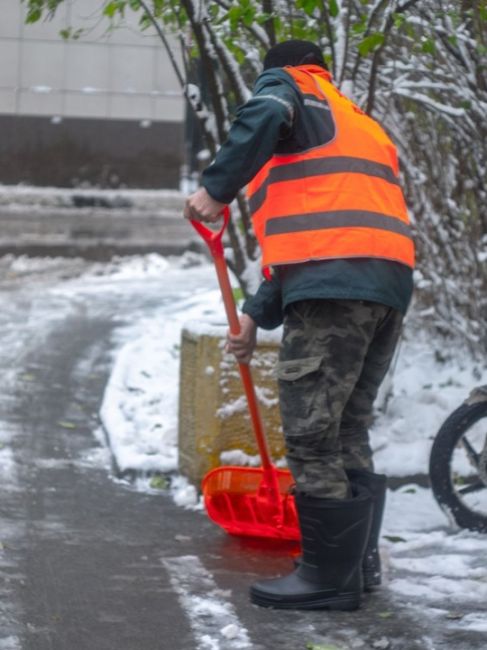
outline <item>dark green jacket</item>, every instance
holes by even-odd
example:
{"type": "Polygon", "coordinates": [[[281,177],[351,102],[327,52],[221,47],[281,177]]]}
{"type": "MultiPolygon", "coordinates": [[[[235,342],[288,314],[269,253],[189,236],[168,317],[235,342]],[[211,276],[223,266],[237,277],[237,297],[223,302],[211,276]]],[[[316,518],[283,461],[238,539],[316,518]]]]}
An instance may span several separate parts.
{"type": "MultiPolygon", "coordinates": [[[[321,122],[304,107],[302,96],[293,79],[279,67],[265,71],[257,80],[252,98],[239,109],[227,140],[218,153],[214,161],[203,173],[202,184],[213,198],[224,203],[230,203],[240,189],[248,183],[274,153],[296,153],[327,142],[334,137],[333,120],[321,122]]],[[[412,295],[412,270],[405,265],[387,260],[366,258],[310,262],[276,267],[273,279],[262,283],[255,296],[247,300],[243,308],[263,329],[271,329],[281,324],[285,307],[294,301],[310,299],[349,299],[379,302],[405,313],[412,295]]],[[[323,120],[323,110],[318,119],[323,120]]]]}

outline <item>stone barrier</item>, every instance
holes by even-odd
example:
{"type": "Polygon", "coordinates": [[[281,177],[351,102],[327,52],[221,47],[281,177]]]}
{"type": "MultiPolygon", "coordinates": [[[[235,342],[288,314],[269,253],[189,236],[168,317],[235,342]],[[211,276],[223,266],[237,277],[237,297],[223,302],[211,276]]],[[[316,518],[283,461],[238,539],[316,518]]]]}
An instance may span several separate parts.
{"type": "MultiPolygon", "coordinates": [[[[233,356],[224,351],[226,325],[187,324],[182,330],[181,345],[179,416],[179,469],[194,485],[199,485],[204,475],[210,470],[221,465],[244,464],[261,465],[236,361],[233,356]]],[[[284,445],[278,405],[278,395],[275,374],[279,341],[278,335],[264,333],[259,339],[251,368],[271,454],[274,462],[281,461],[284,455],[284,445]]]]}

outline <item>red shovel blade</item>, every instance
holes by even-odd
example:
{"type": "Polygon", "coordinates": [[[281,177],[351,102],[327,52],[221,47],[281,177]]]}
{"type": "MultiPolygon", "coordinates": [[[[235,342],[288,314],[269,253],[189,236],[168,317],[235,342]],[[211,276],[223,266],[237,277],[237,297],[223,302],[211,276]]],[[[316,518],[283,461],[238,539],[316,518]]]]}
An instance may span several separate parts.
{"type": "Polygon", "coordinates": [[[207,474],[203,480],[202,486],[205,505],[209,518],[232,535],[269,538],[294,541],[299,541],[301,538],[294,500],[290,492],[294,480],[288,470],[280,470],[273,467],[269,470],[231,466],[224,466],[213,470],[207,474]],[[275,496],[269,499],[269,491],[277,483],[279,491],[279,504],[275,504],[275,496]],[[270,487],[267,474],[271,470],[274,476],[270,487]]]}

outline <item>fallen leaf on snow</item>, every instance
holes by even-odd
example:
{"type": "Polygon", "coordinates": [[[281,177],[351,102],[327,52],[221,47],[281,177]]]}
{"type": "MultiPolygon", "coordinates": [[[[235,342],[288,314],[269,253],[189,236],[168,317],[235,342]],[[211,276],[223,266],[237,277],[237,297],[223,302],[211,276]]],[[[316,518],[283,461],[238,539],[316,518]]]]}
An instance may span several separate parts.
{"type": "Polygon", "coordinates": [[[56,423],[63,428],[73,430],[71,429],[76,429],[76,425],[74,423],[66,421],[60,421],[56,423]]]}

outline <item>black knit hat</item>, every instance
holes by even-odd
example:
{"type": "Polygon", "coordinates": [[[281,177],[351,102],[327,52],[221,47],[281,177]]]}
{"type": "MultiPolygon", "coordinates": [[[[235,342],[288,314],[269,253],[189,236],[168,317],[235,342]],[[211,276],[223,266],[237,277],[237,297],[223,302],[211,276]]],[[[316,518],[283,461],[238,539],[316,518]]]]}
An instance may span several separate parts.
{"type": "Polygon", "coordinates": [[[327,70],[327,67],[324,61],[323,55],[319,47],[312,42],[303,40],[289,40],[280,43],[269,49],[265,56],[263,64],[265,70],[275,67],[306,65],[318,65],[327,70]]]}

